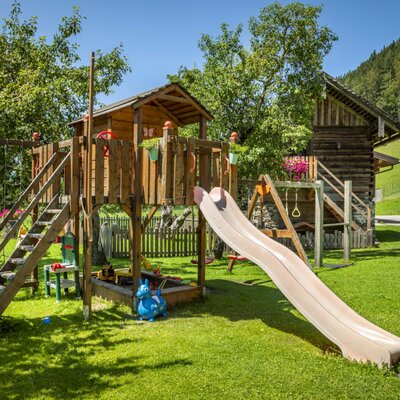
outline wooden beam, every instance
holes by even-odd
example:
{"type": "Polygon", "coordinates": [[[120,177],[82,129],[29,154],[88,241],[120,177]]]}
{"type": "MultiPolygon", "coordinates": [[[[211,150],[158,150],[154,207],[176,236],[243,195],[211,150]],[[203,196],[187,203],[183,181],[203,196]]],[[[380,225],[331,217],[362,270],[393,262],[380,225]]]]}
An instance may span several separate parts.
{"type": "Polygon", "coordinates": [[[207,112],[202,106],[194,100],[188,96],[188,94],[181,88],[177,85],[175,86],[176,90],[182,95],[189,98],[191,103],[199,112],[200,114],[208,120],[212,120],[213,119],[212,115],[207,112]]]}
{"type": "Polygon", "coordinates": [[[324,182],[320,181],[315,182],[321,186],[315,189],[315,229],[314,258],[314,263],[315,267],[321,267],[323,262],[323,253],[324,231],[324,182]]]}
{"type": "MultiPolygon", "coordinates": [[[[141,225],[142,203],[142,163],[143,149],[139,146],[143,139],[142,136],[143,129],[142,120],[142,108],[134,109],[133,140],[134,144],[135,158],[133,164],[135,178],[134,181],[134,192],[135,196],[133,201],[130,201],[130,233],[129,237],[130,243],[130,267],[132,271],[132,286],[133,294],[135,295],[139,286],[139,279],[141,276],[141,239],[142,229],[141,225]]],[[[133,305],[132,311],[136,313],[136,298],[134,295],[132,307],[133,305]]]]}
{"type": "Polygon", "coordinates": [[[174,115],[164,106],[156,99],[153,100],[153,101],[157,106],[160,109],[177,125],[179,126],[183,126],[182,122],[174,115]]]}
{"type": "Polygon", "coordinates": [[[352,181],[344,181],[344,221],[346,224],[344,227],[343,243],[344,253],[344,262],[347,263],[349,262],[351,257],[352,237],[352,181]]]}
{"type": "Polygon", "coordinates": [[[5,145],[23,147],[30,148],[34,147],[38,147],[42,145],[39,141],[23,140],[16,139],[12,139],[0,138],[0,145],[5,145]]]}
{"type": "Polygon", "coordinates": [[[309,261],[297,234],[288,215],[287,215],[279,195],[276,189],[272,180],[268,175],[264,175],[263,178],[269,187],[269,192],[271,195],[277,208],[280,215],[285,225],[287,230],[291,232],[291,237],[298,254],[301,259],[311,268],[309,261]]]}
{"type": "Polygon", "coordinates": [[[157,98],[162,100],[166,100],[178,103],[192,103],[192,100],[186,99],[188,98],[181,97],[165,94],[161,94],[157,96],[157,98]]]}
{"type": "MultiPolygon", "coordinates": [[[[206,220],[199,207],[199,219],[197,231],[198,247],[198,280],[197,285],[203,290],[205,284],[206,254],[206,220]]],[[[201,154],[200,157],[200,172],[199,183],[201,187],[208,191],[210,190],[211,181],[210,168],[211,154],[201,154]]],[[[200,129],[199,135],[200,139],[207,139],[207,127],[206,120],[204,116],[202,116],[199,127],[200,129]]]]}
{"type": "Polygon", "coordinates": [[[86,133],[85,166],[84,174],[86,175],[86,184],[84,190],[85,191],[84,195],[86,203],[86,212],[89,217],[84,217],[84,230],[83,228],[85,261],[84,266],[83,291],[83,319],[87,321],[91,318],[92,310],[92,296],[91,281],[92,259],[93,234],[92,230],[93,221],[91,216],[92,208],[92,195],[91,191],[92,181],[92,146],[93,124],[94,87],[94,69],[95,57],[94,52],[92,52],[90,62],[89,91],[89,114],[88,127],[86,133]]]}
{"type": "Polygon", "coordinates": [[[144,232],[146,228],[156,213],[159,207],[157,204],[156,206],[152,207],[152,208],[147,215],[142,223],[141,230],[142,228],[142,232],[144,232]]]}

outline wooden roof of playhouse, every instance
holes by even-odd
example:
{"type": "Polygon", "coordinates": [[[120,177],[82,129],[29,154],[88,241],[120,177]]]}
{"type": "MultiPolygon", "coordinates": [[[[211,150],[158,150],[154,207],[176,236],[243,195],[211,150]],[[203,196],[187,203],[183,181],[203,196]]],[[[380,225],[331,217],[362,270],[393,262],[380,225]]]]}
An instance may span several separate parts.
{"type": "Polygon", "coordinates": [[[375,146],[400,137],[400,123],[392,116],[343,85],[329,74],[324,73],[324,77],[326,84],[326,91],[327,95],[332,97],[343,104],[361,117],[364,123],[369,126],[369,131],[375,146]]]}
{"type": "MultiPolygon", "coordinates": [[[[144,128],[153,128],[155,132],[154,136],[160,136],[162,133],[162,128],[166,120],[170,120],[175,128],[181,127],[186,125],[200,122],[201,119],[211,120],[213,118],[210,112],[182,86],[176,83],[170,83],[119,101],[113,103],[97,109],[94,113],[94,132],[101,130],[112,129],[113,133],[120,131],[122,136],[117,136],[122,139],[130,139],[121,133],[123,130],[131,132],[131,125],[133,122],[133,111],[140,108],[142,109],[142,123],[144,128]]],[[[69,126],[74,126],[79,134],[83,125],[83,118],[70,122],[69,126]]]]}

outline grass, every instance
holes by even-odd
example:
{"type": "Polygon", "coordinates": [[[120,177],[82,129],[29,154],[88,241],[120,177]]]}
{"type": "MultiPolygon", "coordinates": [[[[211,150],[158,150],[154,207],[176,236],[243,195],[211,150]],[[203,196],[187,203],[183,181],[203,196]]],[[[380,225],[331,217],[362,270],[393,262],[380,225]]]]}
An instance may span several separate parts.
{"type": "MultiPolygon", "coordinates": [[[[396,198],[400,198],[400,164],[394,166],[392,170],[376,175],[376,188],[383,188],[384,199],[387,200],[396,198]]],[[[376,147],[376,151],[398,158],[400,158],[400,140],[396,140],[384,146],[376,147]]],[[[385,207],[390,207],[390,202],[388,206],[383,206],[383,212],[385,207]]],[[[398,207],[396,214],[400,212],[398,207]]],[[[381,210],[377,207],[377,212],[381,210]]],[[[376,204],[379,206],[380,202],[376,204]]],[[[380,215],[386,215],[384,214],[377,214],[380,215]]]]}
{"type": "MultiPolygon", "coordinates": [[[[94,303],[95,312],[91,324],[81,323],[81,302],[73,300],[72,292],[57,304],[54,298],[44,299],[42,288],[34,298],[22,290],[6,312],[6,318],[0,326],[0,357],[1,399],[161,399],[266,399],[399,399],[400,381],[396,376],[397,370],[380,370],[374,366],[351,362],[338,355],[336,347],[297,312],[262,271],[250,263],[239,263],[232,274],[225,273],[227,259],[209,265],[207,271],[208,296],[205,300],[177,307],[170,311],[168,319],[152,323],[139,323],[131,318],[128,309],[96,299],[94,303]],[[44,316],[50,316],[53,322],[48,326],[41,323],[44,316]]],[[[400,264],[400,227],[380,226],[377,231],[381,247],[354,251],[355,266],[338,270],[317,269],[316,274],[353,308],[375,323],[400,336],[400,322],[398,317],[400,264]]],[[[165,274],[179,275],[187,279],[194,279],[197,271],[188,259],[165,259],[158,262],[165,274]]],[[[325,262],[333,263],[340,259],[342,252],[328,252],[325,262]]],[[[58,255],[58,246],[53,246],[43,264],[53,261],[58,255]]]]}
{"type": "Polygon", "coordinates": [[[376,209],[375,207],[376,215],[399,215],[400,213],[400,197],[398,198],[397,198],[386,200],[376,203],[376,209]]]}

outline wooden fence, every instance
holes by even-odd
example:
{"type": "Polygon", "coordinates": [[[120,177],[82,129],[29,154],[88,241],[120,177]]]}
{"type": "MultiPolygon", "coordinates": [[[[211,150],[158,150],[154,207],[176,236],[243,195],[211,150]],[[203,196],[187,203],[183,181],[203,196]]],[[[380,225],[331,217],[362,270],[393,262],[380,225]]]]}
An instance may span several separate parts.
{"type": "MultiPolygon", "coordinates": [[[[146,228],[142,236],[142,253],[145,257],[158,258],[164,257],[197,256],[198,245],[196,232],[198,220],[193,218],[188,218],[180,228],[174,232],[169,228],[160,228],[160,217],[154,217],[146,228]]],[[[129,218],[123,217],[104,217],[99,220],[101,224],[107,221],[112,230],[112,253],[114,258],[129,258],[129,218]]],[[[372,231],[367,232],[360,230],[353,231],[352,240],[352,248],[365,248],[373,246],[373,236],[372,231]]],[[[343,249],[343,231],[335,231],[332,233],[325,233],[324,238],[324,249],[343,249]]],[[[212,256],[215,243],[217,236],[207,224],[206,233],[206,252],[207,256],[212,256]]],[[[298,234],[305,251],[314,249],[314,232],[307,232],[298,234]]],[[[277,241],[294,250],[292,240],[284,238],[278,238],[277,241]]],[[[225,245],[224,253],[229,254],[231,251],[229,247],[225,245]]]]}
{"type": "MultiPolygon", "coordinates": [[[[168,227],[160,228],[161,221],[160,217],[153,217],[142,234],[142,254],[146,257],[168,257],[191,256],[197,255],[197,238],[196,231],[198,220],[193,218],[188,218],[180,228],[174,231],[168,227]]],[[[100,219],[100,223],[108,222],[112,230],[112,253],[114,258],[129,258],[129,218],[123,217],[104,217],[100,219]]]]}

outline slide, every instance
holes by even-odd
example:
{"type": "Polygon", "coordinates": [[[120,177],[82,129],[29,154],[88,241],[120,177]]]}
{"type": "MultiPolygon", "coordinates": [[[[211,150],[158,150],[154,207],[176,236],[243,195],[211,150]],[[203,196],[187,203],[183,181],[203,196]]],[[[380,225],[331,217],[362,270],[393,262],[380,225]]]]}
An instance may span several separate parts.
{"type": "Polygon", "coordinates": [[[400,338],[378,327],[359,315],[335,295],[309,268],[298,256],[289,249],[263,234],[247,219],[228,192],[220,188],[215,188],[209,193],[197,186],[194,191],[194,198],[206,219],[212,228],[224,242],[237,252],[255,263],[266,272],[290,302],[322,333],[333,342],[339,346],[344,356],[350,359],[364,362],[369,361],[381,366],[386,365],[390,366],[400,361],[400,338]]]}

